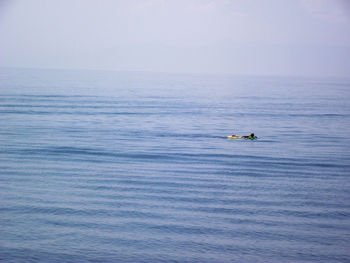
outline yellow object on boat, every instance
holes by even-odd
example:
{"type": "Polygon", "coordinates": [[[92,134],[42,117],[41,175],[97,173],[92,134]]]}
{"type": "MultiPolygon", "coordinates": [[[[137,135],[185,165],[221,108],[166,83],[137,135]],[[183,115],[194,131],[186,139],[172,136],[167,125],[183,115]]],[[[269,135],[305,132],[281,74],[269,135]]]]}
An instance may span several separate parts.
{"type": "Polygon", "coordinates": [[[259,137],[253,136],[255,137],[247,136],[228,136],[227,139],[241,139],[250,140],[254,140],[258,138],[259,137]]]}
{"type": "Polygon", "coordinates": [[[228,136],[227,139],[242,139],[242,137],[240,136],[228,136]]]}

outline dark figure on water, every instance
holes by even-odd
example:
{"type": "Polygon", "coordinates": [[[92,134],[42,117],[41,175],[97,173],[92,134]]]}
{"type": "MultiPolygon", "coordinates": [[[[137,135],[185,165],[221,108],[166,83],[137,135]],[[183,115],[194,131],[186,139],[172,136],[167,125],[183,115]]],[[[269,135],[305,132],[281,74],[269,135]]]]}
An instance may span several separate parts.
{"type": "Polygon", "coordinates": [[[248,136],[242,136],[242,138],[250,139],[255,138],[255,137],[254,133],[252,133],[248,136]]]}
{"type": "Polygon", "coordinates": [[[254,133],[252,133],[248,136],[249,135],[245,136],[233,135],[230,137],[227,138],[231,139],[249,139],[254,140],[252,139],[257,139],[257,138],[254,133]]]}

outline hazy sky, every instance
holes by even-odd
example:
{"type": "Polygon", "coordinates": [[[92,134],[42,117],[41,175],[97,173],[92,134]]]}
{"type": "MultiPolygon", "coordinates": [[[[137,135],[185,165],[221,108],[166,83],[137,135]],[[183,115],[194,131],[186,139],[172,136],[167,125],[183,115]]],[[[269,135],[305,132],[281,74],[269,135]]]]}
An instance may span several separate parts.
{"type": "Polygon", "coordinates": [[[123,0],[0,0],[0,67],[25,67],[81,69],[101,69],[143,71],[214,73],[285,75],[350,76],[350,0],[123,0]]]}

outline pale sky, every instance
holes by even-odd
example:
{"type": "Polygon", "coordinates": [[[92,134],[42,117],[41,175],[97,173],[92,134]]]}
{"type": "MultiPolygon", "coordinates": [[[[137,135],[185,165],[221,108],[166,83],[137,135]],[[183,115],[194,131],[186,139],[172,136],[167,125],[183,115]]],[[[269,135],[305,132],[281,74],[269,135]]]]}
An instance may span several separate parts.
{"type": "Polygon", "coordinates": [[[74,69],[94,69],[132,71],[211,73],[216,74],[283,75],[312,76],[350,76],[350,0],[123,0],[0,0],[0,67],[51,68],[74,69]]]}

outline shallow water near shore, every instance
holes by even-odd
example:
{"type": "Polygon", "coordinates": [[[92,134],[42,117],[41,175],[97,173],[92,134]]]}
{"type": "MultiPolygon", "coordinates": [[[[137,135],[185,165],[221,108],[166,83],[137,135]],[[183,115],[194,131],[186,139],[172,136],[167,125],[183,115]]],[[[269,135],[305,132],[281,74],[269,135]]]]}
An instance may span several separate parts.
{"type": "Polygon", "coordinates": [[[264,77],[221,76],[125,72],[0,69],[0,262],[350,262],[350,80],[264,77]],[[246,135],[253,131],[259,140],[226,140],[227,135],[235,134],[246,135]]]}

